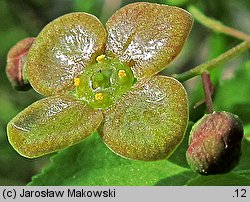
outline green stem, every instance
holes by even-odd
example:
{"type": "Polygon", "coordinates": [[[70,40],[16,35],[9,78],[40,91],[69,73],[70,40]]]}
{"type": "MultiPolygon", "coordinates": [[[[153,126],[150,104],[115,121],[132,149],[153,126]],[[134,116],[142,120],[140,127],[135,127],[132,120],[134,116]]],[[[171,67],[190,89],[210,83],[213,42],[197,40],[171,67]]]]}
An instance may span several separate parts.
{"type": "Polygon", "coordinates": [[[207,27],[217,32],[223,33],[228,35],[232,36],[241,40],[247,41],[250,40],[250,35],[249,35],[237,30],[222,24],[222,23],[214,19],[208,17],[203,14],[199,9],[192,5],[193,6],[189,6],[188,10],[198,22],[207,27]]]}
{"type": "Polygon", "coordinates": [[[183,81],[185,81],[191,78],[199,75],[203,73],[204,72],[209,71],[214,68],[219,64],[228,60],[238,55],[242,52],[250,48],[250,41],[245,41],[234,47],[230,49],[224,53],[213,59],[207,62],[197,66],[185,72],[178,74],[171,75],[175,78],[182,82],[183,81]]]}

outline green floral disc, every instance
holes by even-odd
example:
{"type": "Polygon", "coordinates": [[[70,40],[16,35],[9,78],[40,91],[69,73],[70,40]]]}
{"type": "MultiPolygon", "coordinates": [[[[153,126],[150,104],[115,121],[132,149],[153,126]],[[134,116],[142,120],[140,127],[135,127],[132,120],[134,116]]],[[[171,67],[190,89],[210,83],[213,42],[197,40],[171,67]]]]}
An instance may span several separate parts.
{"type": "Polygon", "coordinates": [[[125,93],[130,90],[134,82],[134,77],[132,72],[128,64],[122,63],[116,59],[104,58],[106,56],[102,55],[97,58],[98,62],[97,63],[86,68],[82,75],[75,79],[76,91],[76,95],[79,99],[83,100],[86,104],[94,108],[107,108],[114,103],[125,93]]]}

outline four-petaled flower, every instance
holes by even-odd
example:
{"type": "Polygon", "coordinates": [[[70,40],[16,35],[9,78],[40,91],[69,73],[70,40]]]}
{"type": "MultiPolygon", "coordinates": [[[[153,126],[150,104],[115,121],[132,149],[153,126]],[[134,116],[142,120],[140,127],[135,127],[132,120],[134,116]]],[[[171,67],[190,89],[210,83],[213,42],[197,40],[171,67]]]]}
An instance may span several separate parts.
{"type": "Polygon", "coordinates": [[[24,71],[32,87],[39,93],[47,97],[32,104],[10,121],[7,127],[8,137],[11,144],[21,155],[32,158],[37,157],[65,148],[82,140],[88,136],[94,131],[98,130],[101,138],[112,151],[126,158],[142,160],[155,160],[167,158],[180,143],[186,130],[188,119],[188,101],[185,89],[178,81],[171,77],[156,75],[178,55],[191,29],[193,20],[190,14],[182,9],[170,6],[142,2],[128,5],[117,11],[106,23],[106,30],[96,17],[85,13],[71,13],[58,18],[47,25],[38,35],[30,49],[24,67],[24,71]]]}

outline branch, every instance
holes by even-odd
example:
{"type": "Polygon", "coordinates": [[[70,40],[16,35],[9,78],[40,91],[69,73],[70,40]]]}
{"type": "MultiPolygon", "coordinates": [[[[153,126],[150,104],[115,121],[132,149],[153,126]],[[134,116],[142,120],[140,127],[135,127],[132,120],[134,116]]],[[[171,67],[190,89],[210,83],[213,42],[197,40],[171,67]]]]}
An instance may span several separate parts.
{"type": "Polygon", "coordinates": [[[188,10],[198,22],[207,27],[217,32],[219,32],[232,36],[241,40],[246,41],[250,40],[250,35],[247,34],[232,28],[222,24],[222,23],[214,19],[208,17],[203,14],[199,9],[194,6],[189,6],[188,10]]]}
{"type": "Polygon", "coordinates": [[[241,43],[238,45],[230,49],[224,53],[213,59],[207,62],[197,66],[185,72],[178,74],[171,75],[175,78],[182,82],[183,81],[185,81],[191,78],[199,75],[205,72],[209,71],[214,68],[219,64],[228,60],[238,55],[242,52],[250,48],[250,40],[241,43]]]}

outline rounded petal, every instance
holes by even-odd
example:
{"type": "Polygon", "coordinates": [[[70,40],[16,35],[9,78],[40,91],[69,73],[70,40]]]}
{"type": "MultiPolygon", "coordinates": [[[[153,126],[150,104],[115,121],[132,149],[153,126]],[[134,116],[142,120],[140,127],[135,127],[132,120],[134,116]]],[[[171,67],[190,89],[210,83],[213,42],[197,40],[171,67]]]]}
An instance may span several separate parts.
{"type": "Polygon", "coordinates": [[[71,98],[72,97],[58,96],[53,96],[38,101],[26,108],[9,122],[7,128],[8,138],[10,143],[17,152],[26,157],[32,158],[41,156],[46,154],[51,153],[69,146],[78,142],[85,138],[98,128],[102,120],[102,112],[94,109],[88,108],[81,102],[71,98]]]}
{"type": "Polygon", "coordinates": [[[111,150],[120,155],[131,159],[144,160],[157,160],[167,158],[181,142],[186,130],[188,119],[188,100],[186,92],[182,84],[173,78],[162,76],[153,76],[150,80],[143,83],[138,82],[131,91],[126,94],[116,105],[109,109],[105,115],[103,124],[101,137],[111,150]]]}
{"type": "Polygon", "coordinates": [[[186,11],[180,8],[165,5],[161,5],[152,3],[141,2],[127,5],[116,12],[108,21],[106,25],[108,34],[107,43],[107,53],[119,58],[120,60],[130,62],[133,66],[132,68],[136,77],[145,77],[154,75],[166,67],[178,54],[182,48],[187,37],[191,29],[193,22],[192,16],[186,11]]]}
{"type": "Polygon", "coordinates": [[[83,72],[85,66],[95,61],[95,58],[104,51],[106,39],[106,33],[105,29],[99,20],[92,15],[84,13],[71,13],[58,18],[47,25],[40,33],[37,37],[29,52],[26,64],[29,81],[34,89],[41,94],[49,96],[50,95],[58,95],[73,89],[73,79],[83,72]]]}

